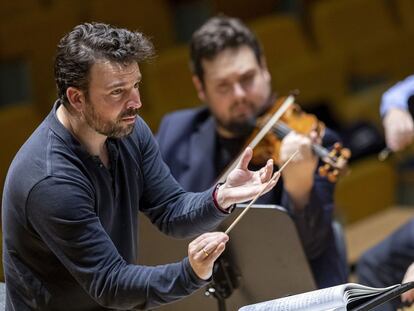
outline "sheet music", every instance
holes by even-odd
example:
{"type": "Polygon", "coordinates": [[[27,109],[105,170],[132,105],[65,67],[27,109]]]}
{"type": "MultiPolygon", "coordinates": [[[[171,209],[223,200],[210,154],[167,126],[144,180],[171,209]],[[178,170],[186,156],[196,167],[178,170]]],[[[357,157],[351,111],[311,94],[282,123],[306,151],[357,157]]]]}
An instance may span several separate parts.
{"type": "Polygon", "coordinates": [[[349,283],[304,293],[255,304],[246,306],[238,310],[241,311],[323,311],[346,311],[348,303],[361,299],[378,296],[383,293],[387,292],[400,286],[399,284],[384,288],[375,288],[353,283],[349,283]]]}
{"type": "Polygon", "coordinates": [[[344,292],[347,285],[346,284],[328,288],[295,295],[247,306],[243,307],[238,311],[297,311],[301,310],[314,311],[331,310],[342,311],[346,311],[346,303],[344,300],[344,292]]]}

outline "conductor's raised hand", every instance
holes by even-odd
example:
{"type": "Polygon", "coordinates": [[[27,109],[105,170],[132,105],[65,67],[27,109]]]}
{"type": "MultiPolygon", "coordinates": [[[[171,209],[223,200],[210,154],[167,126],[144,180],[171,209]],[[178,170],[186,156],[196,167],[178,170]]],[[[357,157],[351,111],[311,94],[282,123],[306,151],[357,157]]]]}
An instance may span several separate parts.
{"type": "Polygon", "coordinates": [[[201,235],[191,242],[188,247],[188,255],[190,264],[193,270],[199,278],[205,280],[209,279],[212,275],[214,263],[215,261],[225,249],[225,245],[229,238],[225,233],[221,232],[209,232],[201,235]]]}
{"type": "Polygon", "coordinates": [[[263,193],[264,194],[273,188],[277,183],[280,174],[277,172],[277,176],[270,181],[272,177],[274,164],[272,159],[269,159],[266,164],[260,170],[254,171],[249,171],[248,166],[253,154],[252,148],[247,147],[243,153],[237,167],[231,171],[227,178],[225,183],[218,188],[217,193],[217,200],[220,207],[225,209],[236,203],[241,203],[253,199],[258,193],[262,191],[264,184],[268,183],[263,193]]]}

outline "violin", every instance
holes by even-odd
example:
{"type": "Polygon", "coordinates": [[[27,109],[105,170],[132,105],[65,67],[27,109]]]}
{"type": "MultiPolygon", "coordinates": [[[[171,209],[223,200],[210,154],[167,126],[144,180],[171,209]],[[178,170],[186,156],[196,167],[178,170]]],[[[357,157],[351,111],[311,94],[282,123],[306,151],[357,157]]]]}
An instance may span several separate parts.
{"type": "MultiPolygon", "coordinates": [[[[290,106],[273,126],[260,142],[253,150],[253,154],[252,163],[260,165],[266,163],[267,159],[271,158],[277,163],[279,158],[281,143],[282,139],[292,131],[299,134],[308,135],[312,132],[316,132],[319,141],[324,135],[325,131],[325,127],[324,123],[317,119],[315,115],[309,114],[302,111],[298,104],[292,103],[290,106]]],[[[318,143],[312,143],[312,149],[324,164],[318,168],[319,175],[326,177],[332,182],[336,182],[339,176],[343,175],[346,169],[347,162],[351,155],[350,149],[345,148],[337,141],[330,151],[318,143]]],[[[280,107],[286,98],[280,98],[275,103],[267,112],[256,121],[256,127],[251,137],[255,136],[259,130],[280,107]]]]}
{"type": "MultiPolygon", "coordinates": [[[[324,123],[317,119],[314,115],[303,112],[298,105],[294,103],[294,95],[278,99],[262,116],[257,119],[254,130],[248,140],[249,142],[248,146],[253,149],[253,157],[251,161],[253,164],[262,165],[271,157],[277,164],[279,158],[281,143],[282,139],[292,131],[301,134],[308,135],[315,130],[319,141],[324,136],[325,128],[324,123]]],[[[312,150],[320,159],[323,163],[318,169],[319,175],[325,177],[331,182],[336,182],[338,178],[346,172],[347,162],[351,155],[350,150],[342,147],[340,143],[336,142],[330,151],[318,143],[312,143],[312,150]]],[[[223,181],[238,162],[238,157],[228,168],[218,180],[223,181]]]]}

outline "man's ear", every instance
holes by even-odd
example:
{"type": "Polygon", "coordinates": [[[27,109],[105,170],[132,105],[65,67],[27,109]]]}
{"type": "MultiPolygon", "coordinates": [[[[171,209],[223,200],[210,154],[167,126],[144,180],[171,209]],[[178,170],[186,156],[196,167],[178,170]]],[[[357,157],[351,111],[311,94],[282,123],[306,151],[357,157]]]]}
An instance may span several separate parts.
{"type": "Polygon", "coordinates": [[[268,69],[266,58],[263,56],[261,56],[260,61],[260,66],[265,77],[266,81],[270,83],[271,81],[271,77],[270,73],[268,69]]]}
{"type": "Polygon", "coordinates": [[[198,97],[201,101],[205,103],[206,101],[206,96],[203,83],[202,84],[201,80],[195,75],[192,76],[192,81],[195,88],[197,92],[198,97]]]}
{"type": "Polygon", "coordinates": [[[267,61],[264,55],[263,55],[261,56],[260,57],[260,63],[259,65],[264,69],[268,69],[267,66],[267,61]]]}
{"type": "Polygon", "coordinates": [[[85,98],[84,93],[80,90],[74,87],[68,87],[66,91],[66,95],[68,99],[70,105],[75,111],[80,112],[82,111],[85,103],[85,98]]]}

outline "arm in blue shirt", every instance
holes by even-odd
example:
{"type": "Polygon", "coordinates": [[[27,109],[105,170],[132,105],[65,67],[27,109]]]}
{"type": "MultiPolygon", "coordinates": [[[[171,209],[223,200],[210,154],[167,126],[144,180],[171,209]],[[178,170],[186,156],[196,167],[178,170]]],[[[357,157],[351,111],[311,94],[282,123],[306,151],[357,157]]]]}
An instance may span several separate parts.
{"type": "Polygon", "coordinates": [[[408,99],[414,95],[414,75],[408,77],[404,80],[396,84],[385,92],[382,97],[381,101],[380,112],[383,118],[387,112],[392,108],[398,108],[406,110],[408,107],[408,99]]]}

